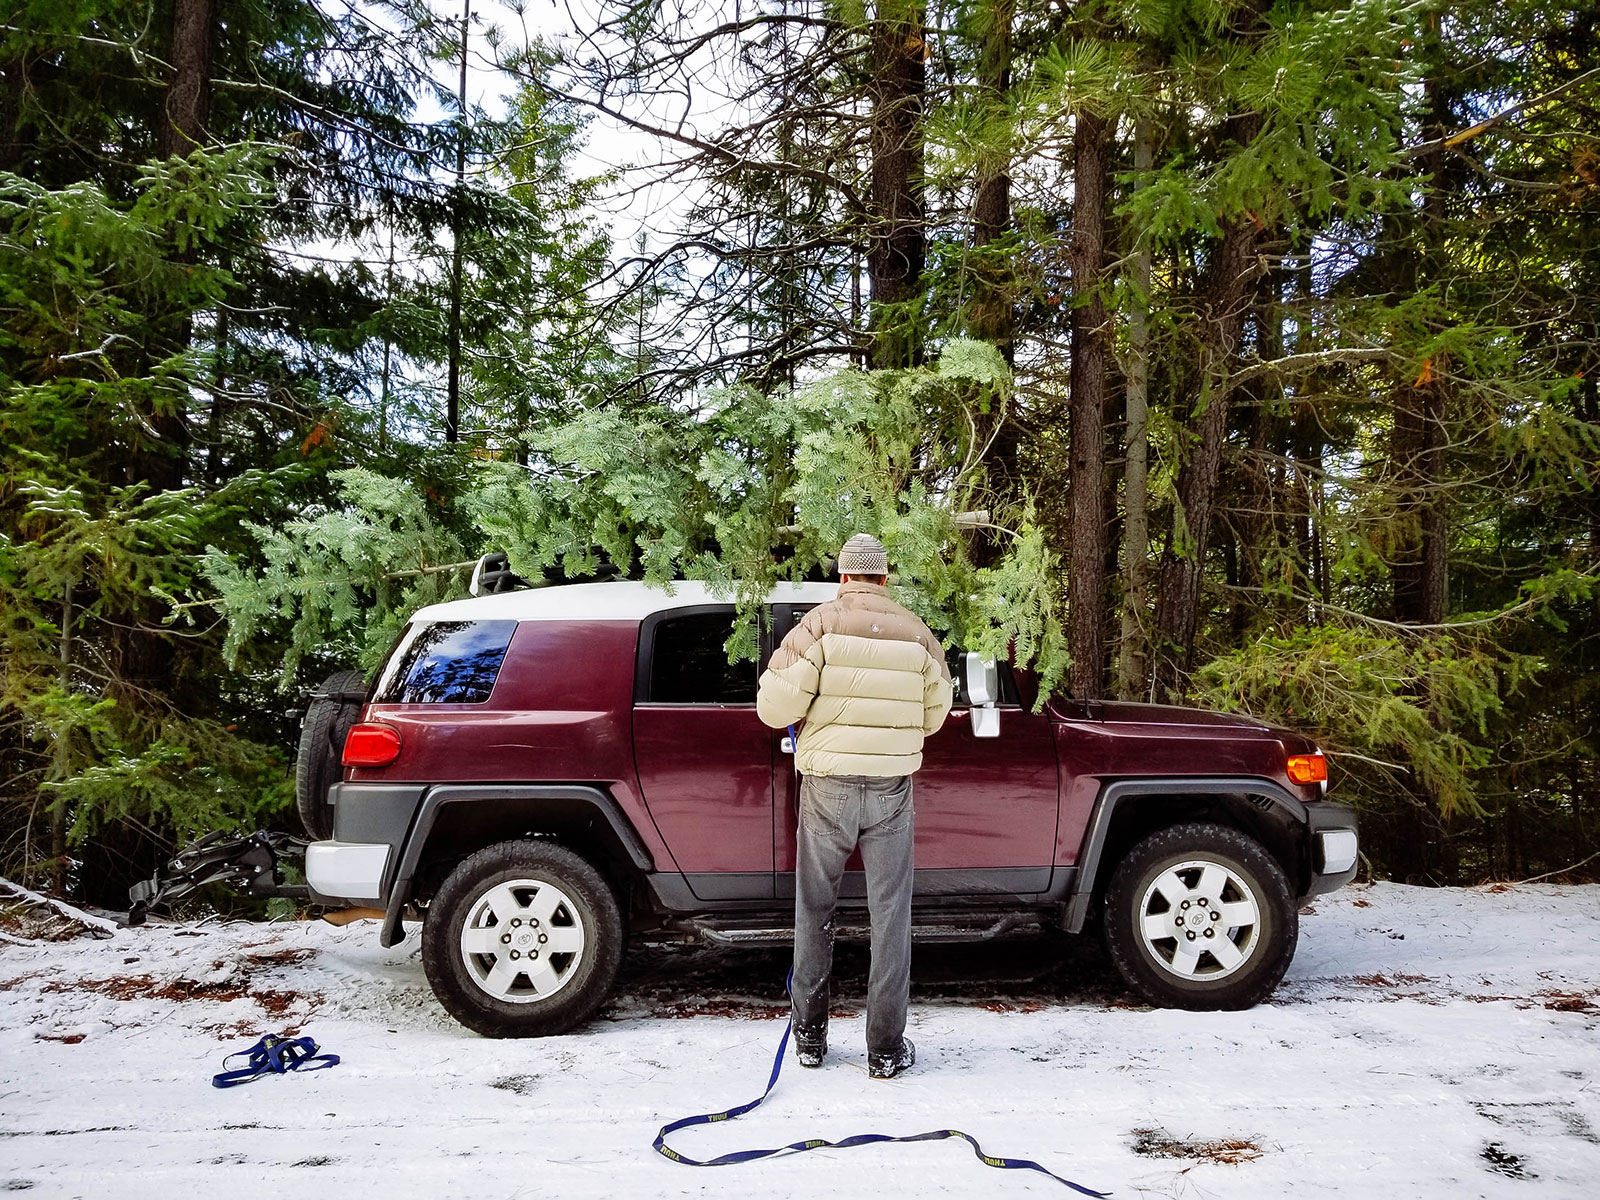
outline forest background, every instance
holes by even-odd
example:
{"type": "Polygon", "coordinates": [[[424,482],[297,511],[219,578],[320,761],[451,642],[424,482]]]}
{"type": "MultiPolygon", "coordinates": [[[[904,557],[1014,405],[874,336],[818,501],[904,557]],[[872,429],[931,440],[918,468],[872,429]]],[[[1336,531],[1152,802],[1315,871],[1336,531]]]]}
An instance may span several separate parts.
{"type": "Polygon", "coordinates": [[[1371,871],[1419,883],[1595,874],[1600,855],[1600,494],[1600,5],[1567,0],[596,0],[549,11],[414,0],[7,0],[0,35],[0,872],[112,907],[186,835],[292,821],[292,753],[303,692],[338,668],[372,668],[411,608],[464,593],[473,560],[500,548],[528,580],[700,577],[749,602],[777,578],[823,578],[844,535],[874,528],[889,546],[900,596],[965,647],[1014,655],[1062,693],[1226,707],[1312,732],[1331,753],[1337,793],[1361,807],[1371,871]],[[499,97],[470,104],[468,75],[499,97]]]}

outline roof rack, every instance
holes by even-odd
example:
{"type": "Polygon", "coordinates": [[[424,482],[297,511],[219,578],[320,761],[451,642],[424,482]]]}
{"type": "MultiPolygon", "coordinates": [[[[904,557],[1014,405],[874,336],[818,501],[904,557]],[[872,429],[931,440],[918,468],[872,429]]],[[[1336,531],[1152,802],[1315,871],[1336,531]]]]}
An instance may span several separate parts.
{"type": "Polygon", "coordinates": [[[517,575],[511,570],[507,553],[502,550],[483,554],[474,567],[469,587],[471,595],[475,596],[505,593],[528,588],[532,586],[528,581],[517,575]]]}

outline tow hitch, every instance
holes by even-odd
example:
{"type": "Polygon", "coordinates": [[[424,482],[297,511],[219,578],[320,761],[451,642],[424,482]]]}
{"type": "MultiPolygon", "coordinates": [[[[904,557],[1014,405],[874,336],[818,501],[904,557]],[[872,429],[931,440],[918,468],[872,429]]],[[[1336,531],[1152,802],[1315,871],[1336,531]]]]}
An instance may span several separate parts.
{"type": "Polygon", "coordinates": [[[282,884],[278,866],[281,857],[302,857],[308,840],[282,832],[260,831],[242,836],[214,830],[181,849],[158,875],[129,888],[130,908],[127,919],[128,926],[141,925],[152,907],[178,899],[209,883],[226,883],[253,897],[311,898],[309,886],[282,884]]]}

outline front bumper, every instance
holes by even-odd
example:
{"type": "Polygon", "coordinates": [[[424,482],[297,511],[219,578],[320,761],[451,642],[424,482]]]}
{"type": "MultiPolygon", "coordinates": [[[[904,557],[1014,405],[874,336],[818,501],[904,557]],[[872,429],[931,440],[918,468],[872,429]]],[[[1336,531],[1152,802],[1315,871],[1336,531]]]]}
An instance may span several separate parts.
{"type": "Polygon", "coordinates": [[[1309,897],[1334,891],[1354,880],[1359,868],[1359,842],[1356,811],[1344,805],[1323,801],[1306,804],[1311,858],[1310,886],[1305,894],[1309,897]]]}

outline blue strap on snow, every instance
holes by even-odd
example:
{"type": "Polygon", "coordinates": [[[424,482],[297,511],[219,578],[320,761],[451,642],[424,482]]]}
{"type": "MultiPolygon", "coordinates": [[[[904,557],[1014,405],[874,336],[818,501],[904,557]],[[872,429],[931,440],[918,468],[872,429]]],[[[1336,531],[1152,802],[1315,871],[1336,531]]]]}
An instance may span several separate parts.
{"type": "Polygon", "coordinates": [[[319,1054],[317,1044],[309,1037],[292,1038],[270,1034],[264,1036],[250,1049],[225,1056],[224,1063],[243,1056],[248,1056],[247,1066],[241,1068],[226,1070],[213,1076],[212,1085],[219,1088],[238,1086],[270,1073],[283,1074],[293,1070],[320,1070],[339,1064],[340,1058],[335,1054],[319,1054]]]}
{"type": "Polygon", "coordinates": [[[1056,1174],[1036,1161],[988,1155],[971,1135],[958,1130],[940,1129],[915,1135],[899,1136],[873,1133],[856,1135],[839,1140],[807,1139],[774,1148],[731,1152],[709,1160],[697,1160],[686,1157],[664,1144],[668,1135],[684,1128],[727,1121],[742,1116],[760,1106],[768,1097],[779,1079],[793,1024],[792,1014],[780,1041],[766,1089],[757,1099],[721,1112],[686,1117],[663,1125],[653,1141],[653,1149],[674,1162],[692,1166],[721,1166],[742,1163],[791,1152],[801,1152],[825,1148],[840,1149],[887,1142],[903,1143],[958,1139],[966,1141],[984,1165],[1004,1169],[1026,1169],[1041,1173],[1085,1196],[1101,1198],[1111,1194],[1092,1190],[1056,1174]]]}

